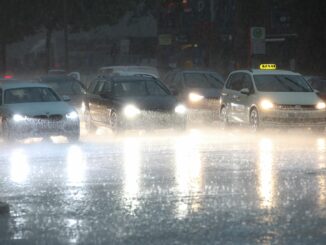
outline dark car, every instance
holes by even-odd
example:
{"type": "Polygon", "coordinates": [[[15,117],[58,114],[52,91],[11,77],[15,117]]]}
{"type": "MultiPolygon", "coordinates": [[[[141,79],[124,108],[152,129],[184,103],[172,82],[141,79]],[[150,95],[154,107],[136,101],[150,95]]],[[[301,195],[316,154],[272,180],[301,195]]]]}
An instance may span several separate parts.
{"type": "Polygon", "coordinates": [[[322,100],[326,101],[326,77],[320,76],[305,76],[305,78],[310,84],[313,88],[314,89],[318,91],[317,93],[322,100]]]}
{"type": "Polygon", "coordinates": [[[127,129],[147,129],[172,127],[180,129],[185,129],[186,107],[178,102],[176,98],[171,93],[167,87],[159,80],[149,76],[110,76],[99,78],[90,83],[88,91],[85,116],[86,126],[89,130],[93,130],[98,126],[106,126],[111,128],[115,132],[127,129]]]}
{"type": "Polygon", "coordinates": [[[38,80],[38,81],[46,84],[53,88],[59,95],[63,96],[67,96],[71,97],[69,102],[78,112],[81,116],[83,114],[85,109],[86,89],[82,82],[81,82],[70,76],[64,75],[60,75],[54,74],[56,75],[47,75],[41,76],[38,80]]]}
{"type": "Polygon", "coordinates": [[[198,118],[198,113],[203,114],[205,119],[211,119],[216,120],[218,119],[219,103],[219,99],[224,85],[224,81],[222,76],[217,73],[213,71],[208,70],[186,69],[179,69],[168,72],[165,77],[164,82],[178,98],[179,100],[183,102],[192,113],[195,113],[195,117],[198,118]]]}

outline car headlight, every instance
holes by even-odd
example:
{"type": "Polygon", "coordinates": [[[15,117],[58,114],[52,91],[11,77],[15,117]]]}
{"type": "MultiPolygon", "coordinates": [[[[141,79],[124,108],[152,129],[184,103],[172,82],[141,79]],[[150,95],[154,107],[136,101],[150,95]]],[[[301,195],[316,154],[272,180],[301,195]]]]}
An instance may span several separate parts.
{"type": "Polygon", "coordinates": [[[134,105],[129,105],[125,106],[123,110],[123,115],[124,113],[125,117],[129,118],[133,118],[138,115],[140,114],[140,110],[134,105]]]}
{"type": "Polygon", "coordinates": [[[190,93],[188,96],[189,100],[192,102],[198,102],[200,101],[205,97],[201,95],[196,93],[190,93]]]}
{"type": "Polygon", "coordinates": [[[66,113],[66,118],[71,120],[75,120],[78,119],[78,115],[77,112],[73,111],[71,112],[67,114],[66,113]]]}
{"type": "Polygon", "coordinates": [[[261,108],[264,110],[268,110],[274,108],[274,104],[269,100],[262,100],[260,104],[261,108]]]}
{"type": "Polygon", "coordinates": [[[20,122],[25,120],[27,118],[19,114],[14,114],[13,117],[12,117],[15,122],[20,122]]]}
{"type": "Polygon", "coordinates": [[[181,104],[179,106],[178,104],[175,108],[175,113],[180,114],[185,114],[187,110],[185,106],[181,104]]]}
{"type": "Polygon", "coordinates": [[[323,102],[318,102],[316,105],[316,109],[317,109],[321,110],[326,108],[326,104],[323,102]]]}

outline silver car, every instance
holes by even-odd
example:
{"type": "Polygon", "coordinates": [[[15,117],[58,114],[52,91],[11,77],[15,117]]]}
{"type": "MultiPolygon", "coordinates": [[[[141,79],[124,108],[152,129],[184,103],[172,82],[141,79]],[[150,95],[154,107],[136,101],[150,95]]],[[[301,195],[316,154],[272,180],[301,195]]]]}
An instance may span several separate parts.
{"type": "Polygon", "coordinates": [[[326,120],[326,105],[318,96],[302,75],[290,71],[274,70],[264,70],[253,69],[249,70],[238,70],[231,73],[227,80],[221,95],[220,118],[226,126],[231,123],[235,123],[249,125],[255,130],[262,127],[269,126],[302,127],[308,127],[320,131],[325,130],[326,120]]]}
{"type": "Polygon", "coordinates": [[[66,136],[69,141],[78,141],[80,134],[80,127],[79,118],[77,112],[54,92],[53,89],[46,85],[36,83],[22,82],[17,82],[9,81],[9,82],[0,82],[0,128],[2,136],[5,140],[9,141],[32,137],[66,136]]]}

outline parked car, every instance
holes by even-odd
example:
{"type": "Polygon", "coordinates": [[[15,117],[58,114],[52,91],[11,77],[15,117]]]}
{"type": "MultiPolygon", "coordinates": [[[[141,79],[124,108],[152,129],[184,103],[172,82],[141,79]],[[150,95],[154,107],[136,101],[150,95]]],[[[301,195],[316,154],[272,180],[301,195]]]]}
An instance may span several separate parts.
{"type": "Polygon", "coordinates": [[[220,95],[224,85],[223,77],[216,72],[215,71],[198,69],[177,69],[167,73],[163,81],[171,90],[178,98],[181,101],[186,105],[189,110],[189,114],[194,115],[191,117],[196,119],[201,118],[212,120],[217,120],[219,112],[219,103],[220,95]]]}
{"type": "Polygon", "coordinates": [[[139,75],[143,74],[151,76],[158,79],[160,77],[159,72],[157,69],[157,68],[149,66],[110,66],[106,67],[101,67],[98,71],[98,76],[118,75],[128,76],[135,75],[139,75]]]}
{"type": "Polygon", "coordinates": [[[8,141],[32,137],[66,136],[69,141],[75,141],[79,139],[80,133],[79,117],[74,108],[61,99],[59,95],[51,88],[47,85],[29,82],[18,82],[8,81],[0,83],[0,99],[1,133],[3,138],[8,141]]]}
{"type": "Polygon", "coordinates": [[[285,127],[289,128],[298,127],[308,127],[320,131],[324,131],[326,124],[326,105],[317,95],[313,89],[301,74],[289,71],[277,70],[261,70],[257,69],[245,70],[238,70],[231,73],[227,80],[221,96],[221,106],[220,115],[222,120],[226,126],[233,122],[242,125],[249,125],[255,131],[260,128],[265,127],[285,127]]]}
{"type": "Polygon", "coordinates": [[[64,75],[45,75],[40,77],[39,77],[38,81],[42,83],[44,83],[48,85],[52,88],[61,96],[69,96],[71,100],[68,103],[72,105],[76,109],[81,117],[84,113],[85,109],[86,89],[86,88],[83,83],[70,76],[64,75]]]}
{"type": "Polygon", "coordinates": [[[157,79],[149,76],[109,76],[103,77],[93,81],[88,88],[88,97],[85,115],[86,125],[89,130],[93,130],[98,126],[106,126],[110,128],[115,132],[127,129],[147,129],[172,127],[184,130],[186,121],[186,107],[182,104],[178,102],[176,98],[172,95],[167,87],[157,79]]]}

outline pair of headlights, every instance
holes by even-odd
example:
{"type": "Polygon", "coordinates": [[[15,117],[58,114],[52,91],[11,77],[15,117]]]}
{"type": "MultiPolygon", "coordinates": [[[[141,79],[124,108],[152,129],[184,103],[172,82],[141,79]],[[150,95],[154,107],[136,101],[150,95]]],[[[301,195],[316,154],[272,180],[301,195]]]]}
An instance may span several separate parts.
{"type": "MultiPolygon", "coordinates": [[[[27,117],[20,114],[14,114],[12,118],[15,122],[21,122],[27,120],[27,117]]],[[[73,111],[69,113],[68,113],[64,116],[66,116],[66,119],[72,120],[76,120],[78,119],[78,115],[77,112],[73,111]]]]}
{"type": "MultiPolygon", "coordinates": [[[[274,108],[275,106],[273,102],[269,100],[265,99],[260,102],[260,107],[264,110],[269,110],[274,108]]],[[[326,109],[326,104],[323,102],[318,102],[315,106],[316,109],[321,110],[326,109]]]]}
{"type": "MultiPolygon", "coordinates": [[[[124,107],[123,112],[124,116],[128,118],[133,118],[137,116],[141,113],[140,109],[138,108],[134,105],[131,104],[124,107]]],[[[176,114],[185,114],[187,109],[186,108],[184,105],[180,104],[176,106],[174,110],[176,114]]]]}

